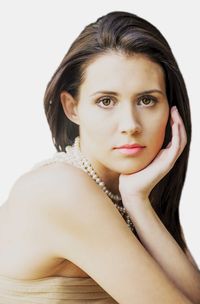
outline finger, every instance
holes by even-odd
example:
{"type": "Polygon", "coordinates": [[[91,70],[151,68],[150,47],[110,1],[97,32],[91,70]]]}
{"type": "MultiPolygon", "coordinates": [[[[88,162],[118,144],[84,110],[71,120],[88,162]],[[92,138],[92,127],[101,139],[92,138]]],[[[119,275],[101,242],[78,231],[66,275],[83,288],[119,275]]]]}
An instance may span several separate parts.
{"type": "Polygon", "coordinates": [[[177,120],[177,111],[174,109],[172,109],[172,118],[173,122],[172,127],[172,133],[171,148],[174,153],[173,153],[175,156],[176,158],[179,154],[180,150],[180,146],[181,142],[180,139],[179,124],[177,120]]]}
{"type": "Polygon", "coordinates": [[[177,110],[177,114],[179,121],[180,129],[181,145],[182,150],[183,150],[187,142],[187,135],[185,127],[182,119],[178,111],[177,110]]]}
{"type": "Polygon", "coordinates": [[[187,142],[187,135],[183,121],[178,111],[179,110],[175,110],[174,112],[173,110],[173,116],[174,120],[178,123],[179,127],[180,144],[179,157],[180,155],[184,149],[185,146],[187,142]]]}

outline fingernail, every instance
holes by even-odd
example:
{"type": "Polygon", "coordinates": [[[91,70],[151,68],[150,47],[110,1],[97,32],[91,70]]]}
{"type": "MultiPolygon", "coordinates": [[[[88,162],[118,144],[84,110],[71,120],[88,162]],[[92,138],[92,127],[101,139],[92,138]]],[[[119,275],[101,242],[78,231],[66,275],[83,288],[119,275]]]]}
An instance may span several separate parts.
{"type": "Polygon", "coordinates": [[[176,106],[173,106],[172,109],[172,111],[178,111],[178,110],[176,106]]]}

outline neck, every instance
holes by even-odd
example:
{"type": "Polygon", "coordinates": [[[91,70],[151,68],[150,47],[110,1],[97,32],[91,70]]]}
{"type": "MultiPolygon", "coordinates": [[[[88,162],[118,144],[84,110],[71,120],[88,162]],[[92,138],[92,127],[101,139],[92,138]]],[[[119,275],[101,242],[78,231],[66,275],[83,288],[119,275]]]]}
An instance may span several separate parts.
{"type": "Polygon", "coordinates": [[[109,169],[106,168],[106,171],[102,172],[99,170],[94,168],[96,172],[97,172],[100,177],[104,182],[106,186],[112,193],[120,195],[119,188],[119,176],[120,174],[109,170],[109,169]],[[105,172],[107,173],[104,173],[105,172]]]}
{"type": "Polygon", "coordinates": [[[112,192],[112,194],[121,196],[119,190],[119,176],[120,174],[111,170],[101,163],[100,163],[94,159],[93,158],[92,156],[88,154],[88,151],[82,143],[81,147],[80,148],[80,139],[78,139],[78,141],[74,144],[81,153],[89,162],[94,170],[98,176],[104,183],[107,189],[107,190],[112,192]]]}
{"type": "MultiPolygon", "coordinates": [[[[98,166],[98,162],[92,161],[89,157],[85,155],[81,155],[79,137],[77,137],[75,141],[74,147],[66,147],[67,154],[65,156],[68,161],[73,164],[77,165],[89,174],[95,181],[106,193],[110,198],[127,223],[132,232],[136,231],[135,230],[134,226],[121,200],[121,196],[119,190],[119,179],[120,173],[117,173],[103,166],[102,164],[98,166]],[[96,171],[96,174],[93,172],[96,171]],[[87,162],[91,162],[90,164],[87,162]],[[118,203],[115,202],[118,201],[118,203]]],[[[83,149],[82,152],[84,154],[83,149]]]]}

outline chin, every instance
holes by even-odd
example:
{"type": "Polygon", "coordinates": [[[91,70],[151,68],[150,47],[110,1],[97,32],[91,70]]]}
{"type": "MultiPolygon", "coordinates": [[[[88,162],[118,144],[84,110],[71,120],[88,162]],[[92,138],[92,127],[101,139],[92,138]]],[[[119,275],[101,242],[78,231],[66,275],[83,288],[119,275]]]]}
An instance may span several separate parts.
{"type": "Polygon", "coordinates": [[[123,164],[120,169],[119,166],[117,170],[114,170],[120,174],[133,174],[138,172],[142,170],[146,167],[151,163],[152,159],[150,160],[149,160],[145,162],[143,161],[142,163],[134,164],[130,164],[130,163],[125,166],[123,164]]]}
{"type": "Polygon", "coordinates": [[[126,175],[130,174],[133,174],[138,172],[142,170],[144,168],[138,168],[140,169],[133,168],[135,169],[130,169],[124,170],[120,173],[126,175]]]}
{"type": "Polygon", "coordinates": [[[120,167],[116,168],[114,168],[111,170],[117,173],[126,175],[131,174],[137,173],[138,172],[142,170],[143,168],[144,170],[144,165],[143,167],[139,166],[141,167],[136,166],[138,167],[134,166],[130,166],[127,168],[118,168],[120,167]]]}

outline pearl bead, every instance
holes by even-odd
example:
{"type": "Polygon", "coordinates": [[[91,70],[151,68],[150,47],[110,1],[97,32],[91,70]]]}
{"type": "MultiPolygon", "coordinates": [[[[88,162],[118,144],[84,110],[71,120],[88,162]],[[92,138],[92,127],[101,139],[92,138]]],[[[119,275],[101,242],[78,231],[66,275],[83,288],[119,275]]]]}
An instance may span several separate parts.
{"type": "MultiPolygon", "coordinates": [[[[75,166],[82,169],[85,172],[92,178],[111,199],[117,202],[122,200],[120,195],[114,194],[110,191],[107,188],[105,184],[97,174],[92,166],[89,162],[81,152],[80,147],[80,140],[79,136],[77,137],[76,137],[73,145],[71,146],[66,146],[65,149],[66,152],[61,151],[54,154],[53,158],[40,162],[31,169],[35,169],[41,166],[49,164],[55,162],[66,162],[75,166]]],[[[125,207],[121,206],[120,206],[116,203],[114,203],[115,206],[121,214],[123,216],[125,216],[125,219],[128,226],[133,232],[134,230],[134,226],[127,212],[126,211],[125,207]]],[[[59,144],[59,150],[61,150],[61,146],[59,144]]]]}

